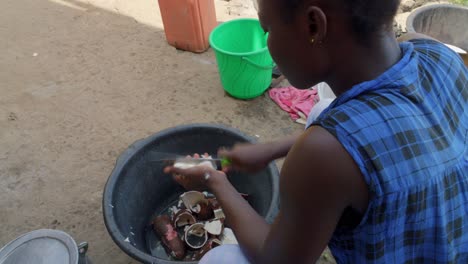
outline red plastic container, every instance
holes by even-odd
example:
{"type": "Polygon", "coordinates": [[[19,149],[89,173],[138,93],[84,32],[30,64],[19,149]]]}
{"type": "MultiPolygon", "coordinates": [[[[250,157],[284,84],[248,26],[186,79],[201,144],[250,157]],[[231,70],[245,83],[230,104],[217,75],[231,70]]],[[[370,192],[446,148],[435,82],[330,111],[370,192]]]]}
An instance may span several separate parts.
{"type": "Polygon", "coordinates": [[[166,36],[168,43],[176,48],[188,51],[199,53],[206,51],[209,47],[209,36],[211,32],[217,25],[216,14],[215,9],[214,0],[158,0],[166,36]]]}

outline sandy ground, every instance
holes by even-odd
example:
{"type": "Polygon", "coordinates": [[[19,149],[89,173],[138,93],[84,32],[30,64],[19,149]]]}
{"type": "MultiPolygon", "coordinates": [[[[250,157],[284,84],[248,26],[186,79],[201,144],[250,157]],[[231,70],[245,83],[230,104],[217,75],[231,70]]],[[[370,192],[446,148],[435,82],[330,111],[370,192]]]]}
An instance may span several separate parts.
{"type": "MultiPolygon", "coordinates": [[[[0,5],[0,222],[0,247],[23,233],[40,228],[54,228],[66,231],[78,241],[88,241],[90,245],[89,255],[95,263],[136,263],[114,244],[104,226],[101,205],[103,187],[118,155],[133,142],[168,127],[195,122],[221,123],[240,129],[251,135],[259,135],[261,141],[272,140],[302,128],[294,122],[265,96],[252,101],[238,101],[226,95],[220,84],[214,54],[210,51],[200,55],[179,51],[167,45],[160,24],[160,19],[156,1],[126,1],[96,0],[85,2],[69,0],[1,0],[0,5]]],[[[220,20],[243,16],[254,16],[256,12],[242,2],[233,0],[229,3],[222,1],[216,2],[220,20]]]]}

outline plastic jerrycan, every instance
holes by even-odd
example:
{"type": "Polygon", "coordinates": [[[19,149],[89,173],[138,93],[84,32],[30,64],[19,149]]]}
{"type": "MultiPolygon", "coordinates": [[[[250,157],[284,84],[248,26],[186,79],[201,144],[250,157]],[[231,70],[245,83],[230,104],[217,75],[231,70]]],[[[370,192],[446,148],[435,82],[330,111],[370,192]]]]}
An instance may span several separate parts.
{"type": "Polygon", "coordinates": [[[158,0],[165,32],[168,43],[176,48],[188,51],[199,53],[206,51],[209,47],[209,36],[211,32],[217,25],[216,14],[214,0],[158,0]]]}

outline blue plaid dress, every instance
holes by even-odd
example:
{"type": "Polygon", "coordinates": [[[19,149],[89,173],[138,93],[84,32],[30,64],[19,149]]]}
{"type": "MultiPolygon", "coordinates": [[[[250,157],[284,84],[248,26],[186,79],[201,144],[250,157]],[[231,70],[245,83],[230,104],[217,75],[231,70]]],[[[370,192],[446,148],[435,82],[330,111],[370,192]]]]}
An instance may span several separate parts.
{"type": "Polygon", "coordinates": [[[338,226],[329,244],[330,248],[338,263],[468,263],[468,167],[467,136],[468,118],[466,109],[468,97],[468,72],[460,57],[441,44],[428,40],[415,40],[401,44],[403,55],[399,62],[376,79],[356,85],[336,99],[319,117],[313,124],[323,127],[337,138],[357,163],[369,187],[370,203],[362,221],[354,228],[338,226]]]}

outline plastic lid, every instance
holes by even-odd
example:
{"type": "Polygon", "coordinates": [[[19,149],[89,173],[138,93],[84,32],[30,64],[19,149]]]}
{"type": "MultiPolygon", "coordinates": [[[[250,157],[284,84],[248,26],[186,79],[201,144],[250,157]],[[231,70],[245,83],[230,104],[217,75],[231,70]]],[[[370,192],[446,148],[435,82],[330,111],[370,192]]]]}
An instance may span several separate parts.
{"type": "Polygon", "coordinates": [[[79,258],[77,245],[71,236],[62,231],[55,230],[41,229],[25,234],[15,239],[0,250],[0,264],[15,264],[19,263],[26,264],[77,264],[79,258]]]}

